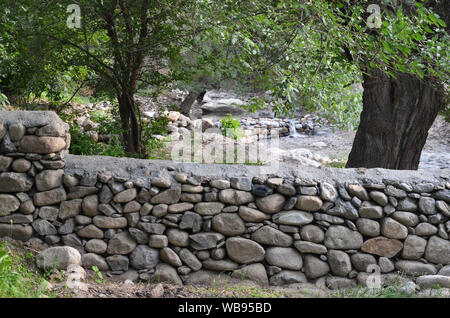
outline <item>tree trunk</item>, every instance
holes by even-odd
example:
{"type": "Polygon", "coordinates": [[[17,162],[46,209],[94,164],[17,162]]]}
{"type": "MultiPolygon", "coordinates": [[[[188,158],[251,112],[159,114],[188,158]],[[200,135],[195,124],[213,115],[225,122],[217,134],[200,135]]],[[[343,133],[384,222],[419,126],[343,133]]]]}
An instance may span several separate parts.
{"type": "Polygon", "coordinates": [[[118,97],[119,107],[119,111],[121,119],[123,132],[123,136],[126,147],[126,151],[130,153],[137,154],[141,154],[142,152],[140,141],[141,140],[140,131],[135,109],[135,105],[133,93],[124,92],[118,97]]]}
{"type": "Polygon", "coordinates": [[[347,163],[346,168],[364,167],[369,168],[378,167],[382,168],[404,170],[414,170],[418,169],[421,153],[426,141],[429,129],[433,123],[438,113],[444,106],[444,93],[442,87],[433,87],[433,79],[429,78],[420,79],[410,74],[399,73],[396,79],[389,77],[379,70],[374,70],[368,75],[364,75],[363,110],[360,117],[360,122],[347,163]]]}
{"type": "Polygon", "coordinates": [[[183,115],[188,116],[192,107],[192,106],[196,100],[201,103],[206,92],[206,90],[202,91],[196,90],[194,90],[189,92],[189,93],[180,105],[180,111],[183,115]]]}

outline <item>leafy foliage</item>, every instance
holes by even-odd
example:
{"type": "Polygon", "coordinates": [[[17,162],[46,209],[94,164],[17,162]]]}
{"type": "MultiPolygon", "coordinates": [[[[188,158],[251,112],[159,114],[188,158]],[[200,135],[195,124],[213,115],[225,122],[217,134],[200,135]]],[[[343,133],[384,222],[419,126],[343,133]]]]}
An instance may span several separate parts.
{"type": "Polygon", "coordinates": [[[5,106],[9,104],[9,102],[7,96],[2,93],[1,92],[0,90],[0,109],[5,106]]]}
{"type": "Polygon", "coordinates": [[[243,137],[244,137],[244,133],[240,126],[240,122],[239,119],[235,118],[230,114],[227,115],[229,116],[221,118],[221,126],[222,134],[227,137],[237,140],[243,137]]]}
{"type": "Polygon", "coordinates": [[[20,254],[13,254],[10,252],[9,245],[5,242],[0,243],[0,298],[19,298],[42,297],[54,297],[45,287],[47,283],[44,278],[30,269],[29,264],[34,260],[34,256],[26,253],[20,254]]]}
{"type": "Polygon", "coordinates": [[[166,160],[170,159],[170,155],[167,149],[165,149],[165,142],[168,140],[161,140],[156,138],[155,135],[163,136],[167,134],[167,128],[169,120],[164,114],[160,113],[158,116],[151,118],[147,121],[145,125],[142,125],[142,137],[143,143],[145,147],[145,152],[148,159],[161,159],[166,160]]]}
{"type": "Polygon", "coordinates": [[[104,280],[104,278],[101,272],[97,266],[92,266],[92,269],[95,274],[96,277],[94,277],[95,282],[99,284],[101,284],[104,280]]]}
{"type": "MultiPolygon", "coordinates": [[[[270,89],[273,100],[256,101],[247,107],[253,109],[270,105],[277,115],[290,114],[299,109],[315,110],[342,127],[356,128],[361,107],[361,92],[352,90],[353,85],[361,82],[361,76],[376,67],[393,77],[400,73],[409,73],[425,80],[431,77],[436,80],[436,85],[448,84],[449,72],[449,38],[445,21],[427,1],[362,1],[342,0],[338,1],[256,0],[241,1],[233,0],[165,0],[79,1],[82,17],[81,28],[68,28],[66,22],[68,5],[72,4],[72,0],[53,1],[39,0],[5,0],[0,11],[0,89],[9,96],[13,95],[18,99],[38,98],[44,95],[55,101],[84,85],[89,85],[98,95],[117,100],[124,148],[134,141],[145,146],[149,140],[147,129],[136,118],[139,112],[132,98],[137,91],[148,90],[154,93],[172,86],[195,90],[230,86],[241,90],[262,93],[270,89]],[[374,2],[379,4],[382,11],[380,28],[371,28],[368,24],[368,6],[374,2]]],[[[140,149],[128,147],[131,152],[140,149]]]]}
{"type": "Polygon", "coordinates": [[[91,113],[90,119],[99,125],[90,132],[85,132],[73,115],[68,115],[65,113],[59,113],[59,115],[65,122],[69,123],[71,138],[71,142],[70,153],[77,155],[99,155],[117,157],[126,157],[127,153],[125,152],[121,135],[122,131],[121,125],[117,115],[115,112],[111,113],[100,111],[96,111],[91,113]],[[108,137],[108,143],[97,142],[90,133],[94,133],[101,135],[104,135],[108,137]]]}

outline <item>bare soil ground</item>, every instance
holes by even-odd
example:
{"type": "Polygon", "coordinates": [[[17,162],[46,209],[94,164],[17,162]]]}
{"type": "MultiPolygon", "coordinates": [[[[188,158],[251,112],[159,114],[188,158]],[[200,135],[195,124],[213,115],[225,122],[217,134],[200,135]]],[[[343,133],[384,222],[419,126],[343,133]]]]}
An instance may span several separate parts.
{"type": "Polygon", "coordinates": [[[133,284],[118,282],[105,281],[101,283],[97,283],[92,280],[87,280],[85,291],[72,291],[59,287],[59,294],[63,297],[86,298],[308,298],[329,297],[332,291],[318,288],[311,284],[294,284],[283,287],[268,287],[266,288],[244,283],[240,284],[232,284],[213,286],[179,286],[163,283],[145,283],[141,282],[133,284]]]}

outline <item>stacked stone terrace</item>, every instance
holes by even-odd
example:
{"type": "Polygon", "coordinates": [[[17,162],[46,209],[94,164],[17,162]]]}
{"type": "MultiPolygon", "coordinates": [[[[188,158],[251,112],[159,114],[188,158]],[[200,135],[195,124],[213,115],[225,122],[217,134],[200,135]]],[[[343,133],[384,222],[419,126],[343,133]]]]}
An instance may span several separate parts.
{"type": "MultiPolygon", "coordinates": [[[[56,114],[44,112],[0,112],[0,236],[8,235],[21,240],[27,240],[35,234],[42,235],[57,235],[56,227],[49,222],[57,220],[46,217],[57,210],[55,206],[66,199],[66,193],[61,186],[63,178],[65,162],[64,157],[70,145],[70,136],[68,132],[69,127],[61,121],[56,114]]],[[[52,242],[50,237],[47,241],[52,242]]]]}
{"type": "Polygon", "coordinates": [[[178,284],[209,283],[212,278],[229,274],[236,279],[248,279],[262,285],[275,285],[322,280],[331,288],[353,287],[359,283],[365,285],[374,268],[382,274],[383,279],[391,279],[398,270],[408,275],[430,275],[444,277],[444,285],[449,283],[450,269],[450,187],[448,171],[424,172],[402,172],[379,169],[345,169],[283,168],[272,175],[260,175],[256,166],[181,164],[171,162],[99,157],[65,156],[70,143],[67,127],[54,113],[0,112],[0,235],[46,246],[70,246],[78,250],[84,267],[90,270],[94,265],[113,276],[129,273],[142,280],[170,280],[178,284]]]}

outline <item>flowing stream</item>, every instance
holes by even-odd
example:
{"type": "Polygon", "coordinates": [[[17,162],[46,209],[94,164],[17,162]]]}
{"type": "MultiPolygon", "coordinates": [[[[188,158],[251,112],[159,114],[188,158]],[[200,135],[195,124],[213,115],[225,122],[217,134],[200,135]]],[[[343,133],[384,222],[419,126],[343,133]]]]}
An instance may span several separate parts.
{"type": "Polygon", "coordinates": [[[297,132],[295,125],[295,120],[294,118],[289,120],[289,138],[304,138],[308,136],[301,134],[297,132]]]}

